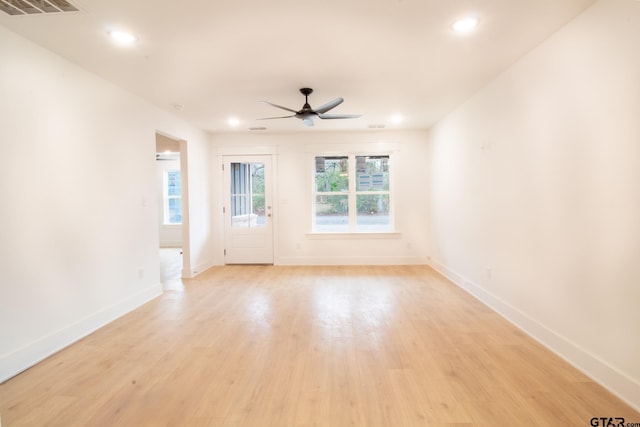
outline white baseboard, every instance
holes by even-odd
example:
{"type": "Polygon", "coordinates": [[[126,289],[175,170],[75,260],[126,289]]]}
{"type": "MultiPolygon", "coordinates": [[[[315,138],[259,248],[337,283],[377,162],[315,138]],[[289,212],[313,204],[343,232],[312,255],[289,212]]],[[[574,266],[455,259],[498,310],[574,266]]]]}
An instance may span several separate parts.
{"type": "Polygon", "coordinates": [[[635,409],[640,411],[640,383],[587,351],[575,343],[543,325],[529,316],[472,281],[467,279],[439,262],[431,260],[427,263],[435,270],[455,284],[495,311],[524,332],[605,388],[635,409]]]}
{"type": "Polygon", "coordinates": [[[88,335],[100,328],[135,309],[162,294],[162,285],[157,283],[118,303],[86,317],[62,329],[29,344],[13,352],[0,356],[0,383],[4,382],[12,377],[29,368],[48,357],[88,335]]]}
{"type": "Polygon", "coordinates": [[[344,257],[323,257],[313,256],[311,257],[302,256],[298,257],[278,257],[275,262],[276,265],[291,266],[316,266],[333,265],[338,266],[343,265],[347,266],[362,265],[424,265],[428,263],[426,257],[413,256],[379,257],[364,257],[360,256],[344,257]]]}
{"type": "Polygon", "coordinates": [[[193,276],[191,277],[194,277],[203,272],[209,269],[215,265],[214,261],[213,259],[209,259],[196,265],[196,266],[192,268],[192,272],[193,276]]]}
{"type": "Polygon", "coordinates": [[[203,272],[216,265],[213,259],[208,261],[200,263],[191,269],[191,271],[183,269],[182,272],[182,278],[194,278],[203,272]]]}

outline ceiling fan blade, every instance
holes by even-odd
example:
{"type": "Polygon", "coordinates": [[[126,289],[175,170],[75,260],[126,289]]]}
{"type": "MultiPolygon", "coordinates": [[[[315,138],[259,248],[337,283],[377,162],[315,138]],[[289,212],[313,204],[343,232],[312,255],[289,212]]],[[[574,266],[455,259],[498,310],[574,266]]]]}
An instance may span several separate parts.
{"type": "Polygon", "coordinates": [[[312,118],[306,118],[302,120],[305,125],[308,126],[314,126],[314,123],[312,118]]]}
{"type": "Polygon", "coordinates": [[[345,100],[344,99],[340,97],[321,106],[320,107],[315,109],[315,112],[320,114],[325,113],[330,110],[334,108],[343,102],[345,100]]]}
{"type": "Polygon", "coordinates": [[[275,104],[268,101],[261,101],[261,102],[272,106],[284,110],[294,113],[297,113],[297,111],[292,109],[275,104]]]}
{"type": "Polygon", "coordinates": [[[294,115],[284,116],[275,117],[259,118],[255,120],[264,120],[277,119],[290,118],[295,117],[295,113],[294,115]]]}
{"type": "Polygon", "coordinates": [[[362,116],[360,115],[338,114],[318,114],[318,116],[322,119],[347,119],[358,118],[362,116]]]}

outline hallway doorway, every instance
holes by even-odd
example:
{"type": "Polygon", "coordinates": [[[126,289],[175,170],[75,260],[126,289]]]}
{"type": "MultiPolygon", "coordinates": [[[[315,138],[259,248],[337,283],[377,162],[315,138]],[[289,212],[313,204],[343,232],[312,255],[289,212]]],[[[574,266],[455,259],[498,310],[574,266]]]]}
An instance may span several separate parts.
{"type": "Polygon", "coordinates": [[[183,156],[184,142],[161,134],[156,133],[156,174],[158,206],[158,225],[160,256],[160,274],[163,288],[167,289],[168,283],[178,280],[183,276],[183,269],[186,265],[187,253],[184,248],[189,244],[185,240],[188,213],[186,201],[186,180],[184,176],[186,155],[183,156]]]}

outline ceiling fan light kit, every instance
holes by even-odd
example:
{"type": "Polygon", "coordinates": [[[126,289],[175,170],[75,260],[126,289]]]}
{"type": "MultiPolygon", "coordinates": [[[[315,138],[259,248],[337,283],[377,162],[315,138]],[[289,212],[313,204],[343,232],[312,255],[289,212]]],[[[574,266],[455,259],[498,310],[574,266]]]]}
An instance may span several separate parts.
{"type": "Polygon", "coordinates": [[[261,118],[257,120],[266,120],[286,118],[292,118],[294,117],[302,120],[303,124],[307,126],[314,126],[313,120],[317,118],[324,119],[349,119],[362,117],[361,115],[345,114],[326,114],[326,113],[340,104],[345,100],[340,97],[333,100],[315,109],[310,106],[308,102],[308,97],[314,90],[310,88],[301,88],[300,91],[305,97],[305,103],[301,109],[297,111],[293,109],[278,105],[268,101],[261,101],[264,103],[283,110],[293,113],[293,114],[285,116],[261,118]]]}

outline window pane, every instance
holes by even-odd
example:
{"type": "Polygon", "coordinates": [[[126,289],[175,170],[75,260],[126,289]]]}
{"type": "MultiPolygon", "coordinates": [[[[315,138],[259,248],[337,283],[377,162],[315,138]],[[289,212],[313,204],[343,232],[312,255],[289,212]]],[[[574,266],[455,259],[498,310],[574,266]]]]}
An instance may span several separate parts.
{"type": "Polygon", "coordinates": [[[356,156],[356,178],[357,182],[356,189],[358,191],[389,191],[389,156],[356,156]]]}
{"type": "Polygon", "coordinates": [[[231,194],[245,194],[249,193],[249,181],[247,164],[239,163],[231,163],[231,172],[230,170],[231,178],[230,182],[231,184],[231,194]]]}
{"type": "Polygon", "coordinates": [[[252,214],[255,219],[254,226],[261,227],[265,225],[265,198],[264,194],[252,194],[252,214]]]}
{"type": "Polygon", "coordinates": [[[181,193],[181,175],[179,170],[168,170],[166,173],[166,185],[164,197],[165,211],[164,224],[182,224],[181,193]]]}
{"type": "Polygon", "coordinates": [[[316,196],[315,217],[315,231],[348,231],[349,218],[348,209],[348,195],[323,195],[321,196],[316,196]]]}
{"type": "Polygon", "coordinates": [[[182,224],[181,203],[181,197],[172,197],[167,200],[168,204],[168,224],[182,224]]]}
{"type": "Polygon", "coordinates": [[[315,175],[316,191],[321,192],[345,192],[349,190],[348,167],[348,157],[344,156],[345,157],[316,157],[316,170],[315,175]]]}
{"type": "Polygon", "coordinates": [[[244,228],[264,226],[264,215],[261,217],[252,211],[252,195],[231,195],[231,226],[244,228]]]}
{"type": "Polygon", "coordinates": [[[231,216],[233,217],[248,214],[250,211],[248,203],[249,201],[249,195],[241,195],[231,194],[231,216]]]}
{"type": "Polygon", "coordinates": [[[168,171],[167,174],[168,196],[181,196],[181,176],[180,171],[168,171]]]}
{"type": "Polygon", "coordinates": [[[261,227],[265,225],[265,211],[266,213],[265,204],[265,170],[264,163],[252,163],[250,168],[251,172],[252,205],[252,214],[254,214],[256,218],[255,225],[261,227]]]}
{"type": "Polygon", "coordinates": [[[358,231],[388,231],[390,228],[389,203],[389,194],[377,194],[375,195],[358,195],[356,199],[357,211],[357,218],[356,222],[358,231]]]}
{"type": "Polygon", "coordinates": [[[244,228],[265,226],[265,193],[264,170],[264,163],[231,163],[231,204],[231,226],[244,228]]]}
{"type": "Polygon", "coordinates": [[[265,190],[264,167],[264,163],[250,163],[251,177],[251,187],[254,194],[258,193],[259,194],[264,194],[265,190]]]}

